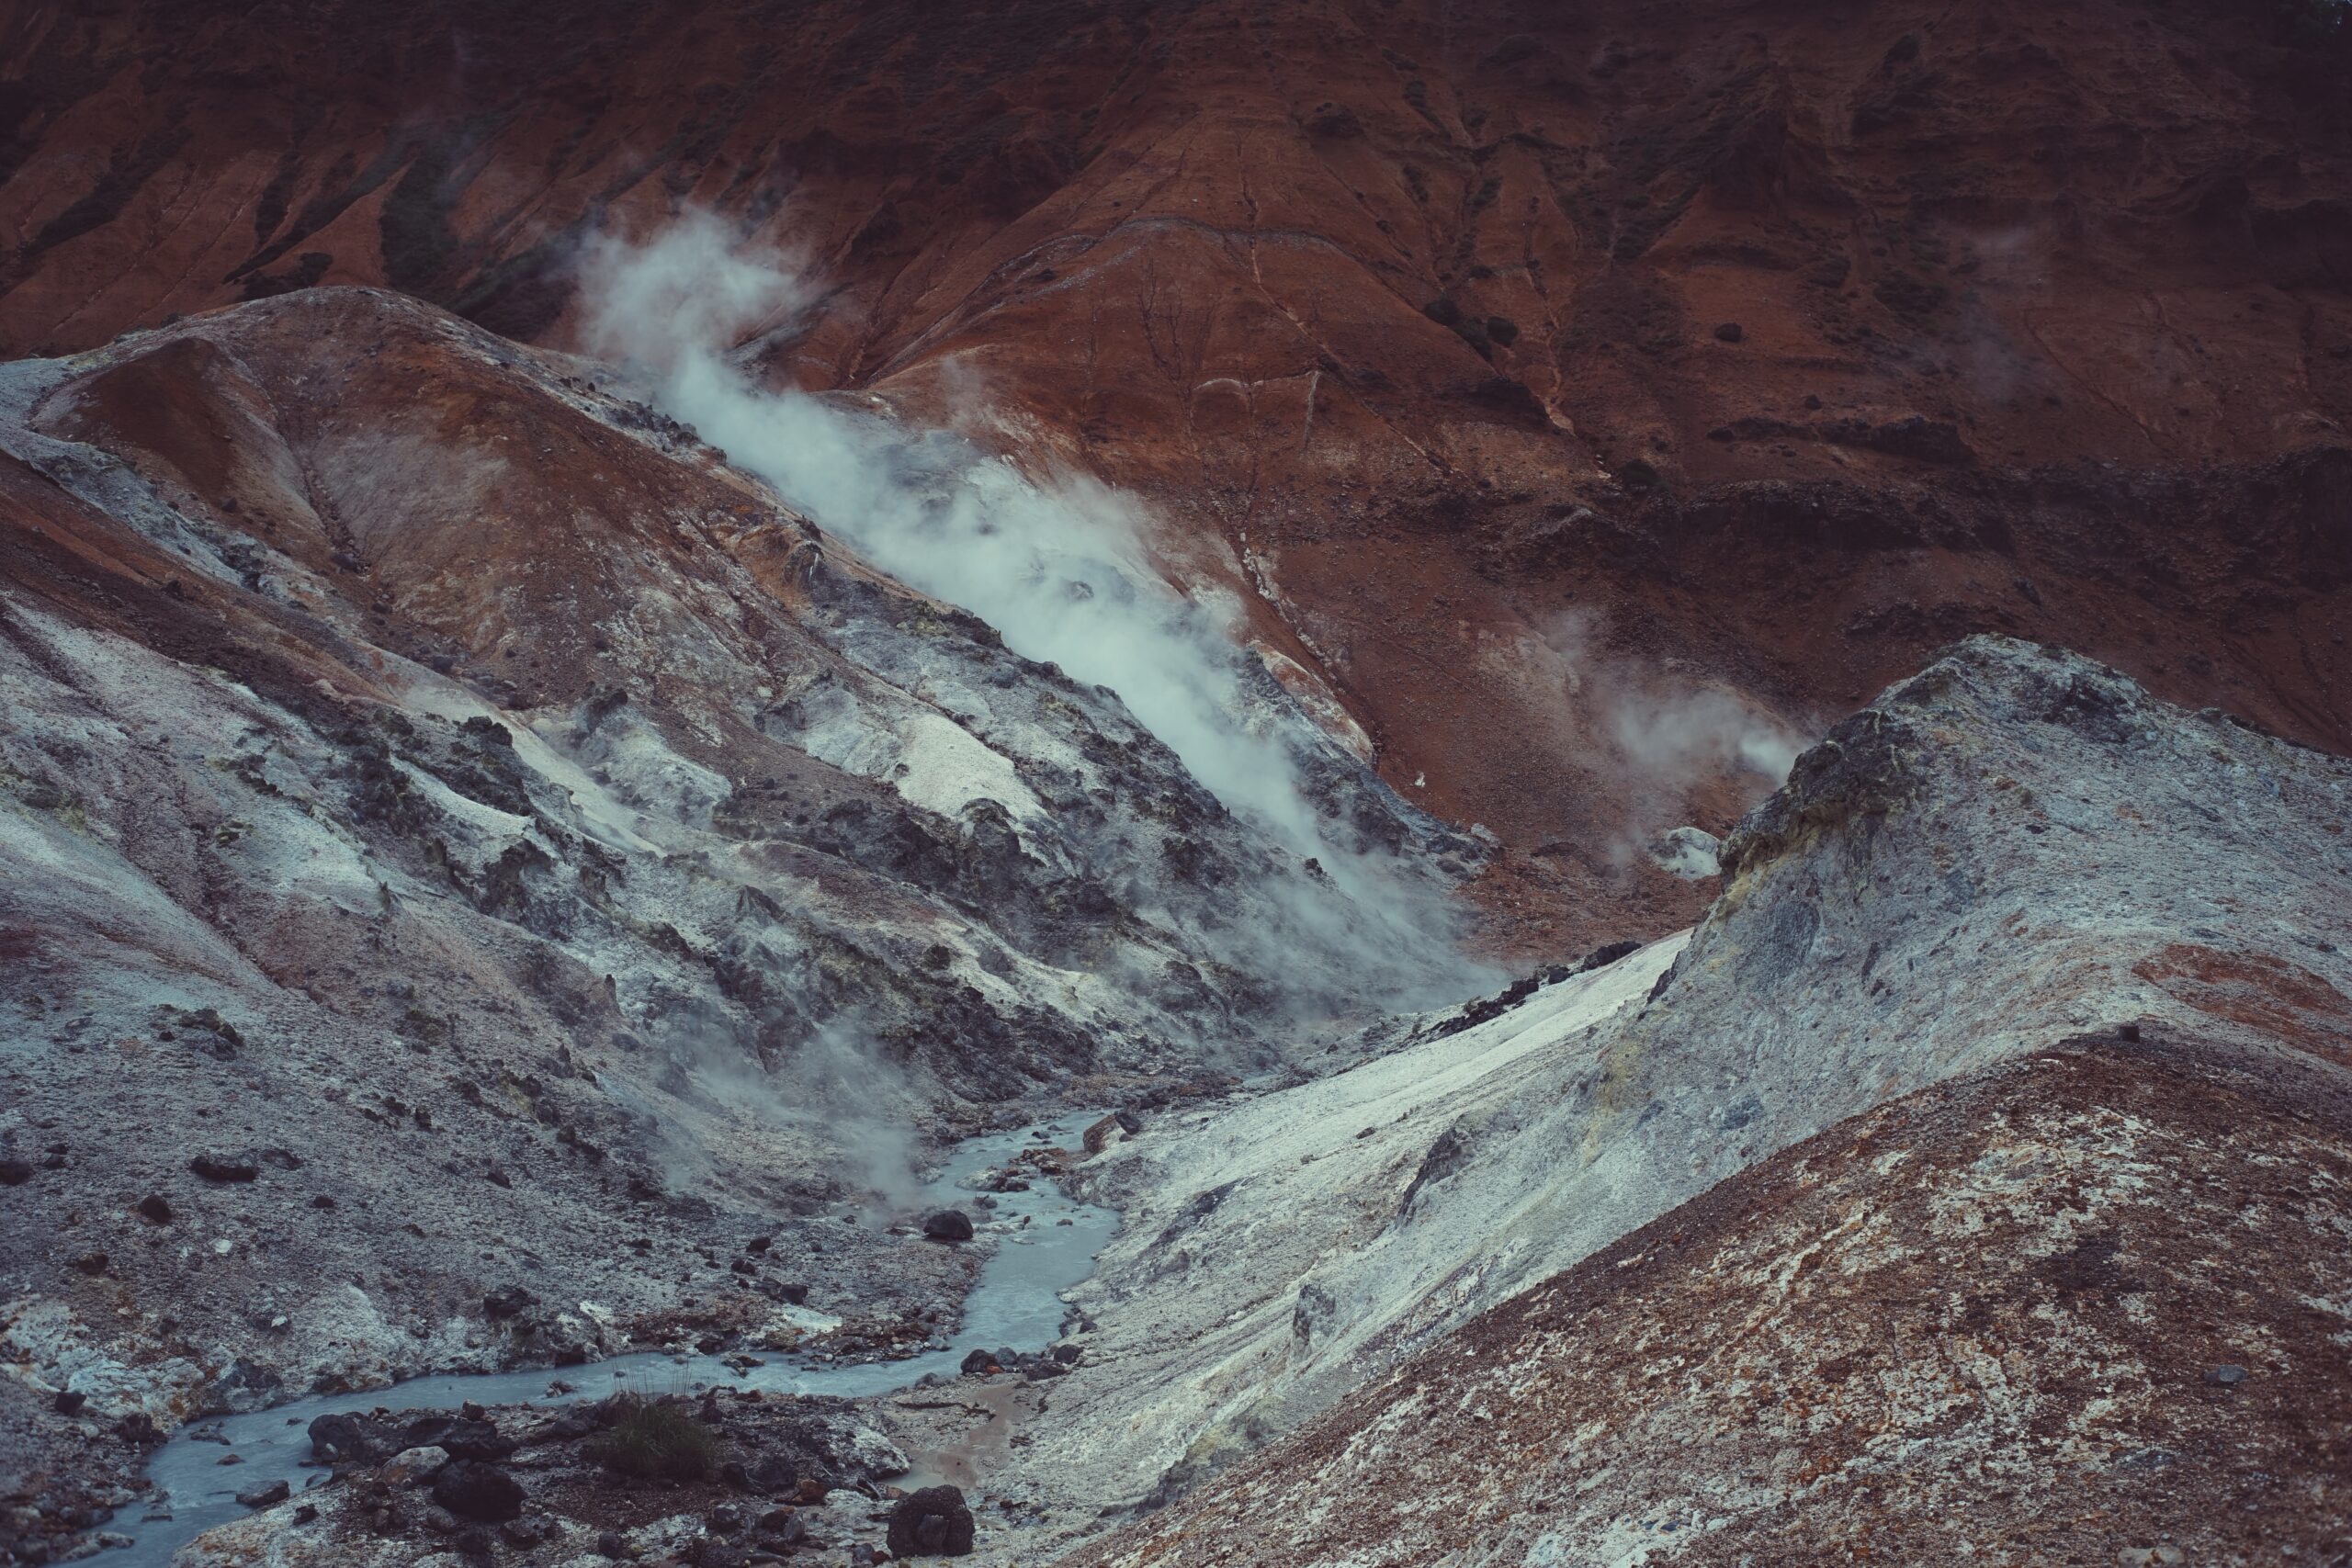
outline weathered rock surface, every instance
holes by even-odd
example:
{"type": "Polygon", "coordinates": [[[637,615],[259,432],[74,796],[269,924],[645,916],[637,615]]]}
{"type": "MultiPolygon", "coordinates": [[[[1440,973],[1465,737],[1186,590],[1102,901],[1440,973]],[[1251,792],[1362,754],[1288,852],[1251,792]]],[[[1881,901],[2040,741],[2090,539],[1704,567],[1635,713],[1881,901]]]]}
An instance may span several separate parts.
{"type": "MultiPolygon", "coordinates": [[[[1600,970],[1539,987],[1501,1015],[1439,1039],[1374,1038],[1361,1066],[1209,1113],[1102,1156],[1081,1177],[1132,1217],[1077,1302],[1100,1328],[1055,1399],[1069,1425],[1040,1436],[1018,1469],[1035,1496],[1170,1502],[1227,1466],[1272,1476],[1251,1451],[1309,1423],[1314,1463],[1374,1464],[1390,1432],[1426,1430],[1422,1480],[1297,1471],[1296,1491],[1214,1489],[1216,1517],[1179,1512],[1104,1557],[1163,1551],[1266,1562],[1312,1550],[1319,1520],[1460,1489],[1497,1497],[1495,1517],[1573,1498],[1519,1493],[1516,1467],[1443,1469],[1448,1437],[1501,1415],[1501,1399],[1386,1418],[1376,1403],[1320,1414],[1418,1356],[1461,1356],[1463,1324],[1655,1222],[1690,1261],[1679,1284],[1609,1307],[1521,1362],[1489,1332],[1480,1352],[1560,1390],[1511,1418],[1532,1434],[1553,1405],[1660,1411],[1608,1474],[1686,1474],[1716,1519],[1806,1517],[1796,1471],[1681,1468],[1673,1411],[1718,1411],[1690,1432],[1740,1426],[1723,1400],[1784,1397],[1770,1378],[1732,1375],[1748,1349],[1800,1365],[1811,1350],[1773,1346],[1772,1298],[1722,1282],[1709,1257],[1770,1258],[1792,1280],[1814,1272],[1793,1231],[1747,1252],[1764,1162],[1809,1137],[1858,1150],[1839,1189],[1932,1209],[1951,1183],[1908,1168],[2009,1168],[2000,1118],[2026,1119],[2051,1053],[2089,1086],[2020,1145],[2017,1168],[2055,1185],[1932,1231],[1845,1208],[1889,1292],[1837,1296],[1852,1333],[1917,1348],[1961,1321],[1938,1314],[1892,1324],[1903,1280],[2018,1279],[2115,1227],[2117,1271],[2177,1296],[2119,1295],[2115,1315],[2055,1318],[2028,1303],[1982,1326],[1992,1358],[2047,1359],[2047,1403],[2014,1404],[1982,1382],[1969,1443],[2036,1445],[2059,1430],[2110,1432],[2094,1472],[2165,1437],[2165,1390],[2229,1361],[2233,1316],[2295,1369],[2275,1422],[2177,1484],[2210,1501],[2254,1469],[2342,1514],[2322,1480],[2344,1439],[2340,1402],[2312,1361],[2343,1325],[2344,1265],[2303,1242],[2345,1219],[2332,1171],[2349,1154],[2340,1106],[2352,1060],[2351,763],[2166,705],[2086,660],[2012,642],[1968,641],[1834,730],[1724,844],[1725,889],[1697,931],[1600,970]],[[2233,1173],[2276,1156],[2298,1195],[2289,1234],[2237,1226],[2206,1205],[2250,1202],[2233,1173]],[[2170,1337],[2182,1346],[2134,1384],[2132,1416],[2103,1429],[2109,1368],[2136,1367],[2170,1337]],[[1652,1365],[1583,1368],[1571,1347],[1589,1332],[1642,1346],[1652,1365]],[[1918,1152],[1898,1156],[1861,1127],[1905,1127],[1918,1152]],[[2222,1304],[2268,1269],[2283,1283],[2259,1302],[2222,1304]],[[2205,1122],[2195,1098],[2256,1097],[2205,1122]]],[[[1857,1521],[1955,1513],[2007,1530],[2108,1506],[2094,1477],[2052,1463],[2034,1508],[2008,1509],[2002,1475],[1957,1457],[1932,1461],[1940,1492],[1883,1488],[1875,1515],[1825,1511],[1804,1528],[1828,1542],[1857,1521]]],[[[1862,1445],[1879,1422],[1931,1442],[1939,1408],[1892,1381],[1846,1390],[1876,1400],[1818,1441],[1862,1445]]],[[[1326,1540],[1412,1562],[1483,1535],[1447,1509],[1381,1550],[1372,1527],[1326,1540]]],[[[1595,1513],[1559,1546],[1565,1559],[1631,1548],[1595,1513]]],[[[2211,1539],[2246,1545],[2265,1522],[2236,1517],[2211,1539]]],[[[1552,1454],[1600,1440],[1564,1421],[1552,1454]]],[[[1836,1465],[1878,1463],[1859,1445],[1836,1465]]]]}
{"type": "MultiPolygon", "coordinates": [[[[81,358],[0,367],[0,1155],[27,1166],[0,1216],[0,1353],[38,1394],[82,1393],[92,1422],[160,1421],[441,1370],[569,1361],[649,1343],[786,1346],[820,1332],[852,1354],[928,1337],[978,1261],[842,1223],[906,1180],[907,1126],[947,1136],[1086,1075],[1119,1083],[1278,1060],[1292,1010],[1368,994],[1334,941],[1353,938],[1337,886],[1200,785],[1114,695],[1012,655],[986,624],[882,580],[674,426],[545,357],[392,294],[315,289],[194,321],[81,358]]],[[[1480,852],[1396,797],[1266,682],[1262,722],[1314,762],[1335,842],[1375,843],[1402,877],[1435,891],[1480,852]]],[[[51,1445],[85,1443],[71,1421],[33,1416],[51,1445]]]]}
{"type": "Polygon", "coordinates": [[[2328,1562],[2352,1523],[2352,1385],[2345,1359],[2343,1228],[2352,1218],[2352,1104],[2342,1070],[2151,1032],[2135,1044],[2084,1037],[1900,1098],[1775,1155],[1480,1317],[1195,1498],[1074,1559],[1077,1563],[1507,1563],[1620,1560],[1702,1565],[1826,1558],[1860,1543],[1892,1562],[2328,1562]],[[2250,1363],[2243,1382],[2215,1383],[2207,1367],[2233,1356],[2250,1363]]]}

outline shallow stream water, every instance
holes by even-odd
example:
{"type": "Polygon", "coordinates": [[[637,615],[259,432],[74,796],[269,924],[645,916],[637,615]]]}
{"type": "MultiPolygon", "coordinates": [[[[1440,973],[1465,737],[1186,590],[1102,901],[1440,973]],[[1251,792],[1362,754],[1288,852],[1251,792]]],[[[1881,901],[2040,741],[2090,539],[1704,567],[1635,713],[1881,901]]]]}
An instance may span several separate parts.
{"type": "Polygon", "coordinates": [[[599,1398],[631,1387],[663,1392],[718,1385],[786,1393],[865,1398],[911,1385],[931,1372],[955,1377],[964,1356],[975,1348],[1035,1351],[1058,1339],[1066,1311],[1059,1293],[1087,1278],[1096,1256],[1118,1227],[1116,1212],[1075,1201],[1039,1177],[1031,1190],[997,1194],[993,1212],[977,1210],[969,1201],[980,1179],[1028,1146],[1076,1146],[1094,1113],[1079,1113],[1036,1126],[970,1139],[951,1151],[944,1171],[923,1190],[922,1210],[964,1207],[994,1247],[968,1297],[950,1347],[899,1360],[827,1363],[775,1351],[763,1355],[763,1365],[739,1371],[719,1357],[643,1352],[569,1368],[432,1376],[372,1390],[312,1397],[255,1412],[193,1422],[155,1452],[146,1470],[155,1490],[119,1512],[108,1529],[134,1542],[98,1554],[107,1568],[160,1568],[195,1535],[247,1513],[234,1497],[285,1478],[297,1495],[326,1480],[327,1470],[312,1461],[306,1427],[318,1416],[334,1412],[456,1409],[460,1404],[548,1405],[599,1398]]]}

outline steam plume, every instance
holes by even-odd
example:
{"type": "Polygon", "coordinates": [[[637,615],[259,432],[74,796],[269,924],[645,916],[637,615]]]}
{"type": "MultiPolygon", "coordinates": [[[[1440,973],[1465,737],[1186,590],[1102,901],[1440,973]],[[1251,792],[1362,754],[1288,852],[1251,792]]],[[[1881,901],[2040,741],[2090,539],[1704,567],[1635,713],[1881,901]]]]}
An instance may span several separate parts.
{"type": "Polygon", "coordinates": [[[1303,789],[1283,726],[1295,720],[1253,696],[1231,626],[1214,610],[1173,592],[1148,562],[1143,547],[1148,521],[1134,500],[1082,475],[1058,472],[1037,478],[945,431],[916,429],[816,397],[759,389],[726,355],[747,334],[786,321],[815,292],[772,259],[747,254],[715,217],[688,214],[643,246],[604,241],[591,249],[583,268],[588,346],[654,377],[659,403],[888,574],[988,620],[1014,651],[1113,691],[1205,788],[1296,855],[1320,863],[1340,898],[1302,876],[1295,887],[1267,890],[1293,921],[1319,926],[1333,953],[1355,953],[1366,974],[1408,973],[1453,991],[1476,982],[1453,953],[1438,901],[1375,856],[1359,854],[1329,835],[1303,789]]]}

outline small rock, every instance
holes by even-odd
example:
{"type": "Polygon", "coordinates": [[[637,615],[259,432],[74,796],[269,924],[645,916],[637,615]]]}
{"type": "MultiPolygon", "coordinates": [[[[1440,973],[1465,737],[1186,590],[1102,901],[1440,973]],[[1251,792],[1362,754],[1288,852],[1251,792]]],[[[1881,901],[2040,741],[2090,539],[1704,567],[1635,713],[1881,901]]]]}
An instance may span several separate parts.
{"type": "Polygon", "coordinates": [[[887,1543],[893,1556],[940,1555],[965,1555],[973,1551],[975,1521],[960,1490],[950,1484],[922,1488],[895,1503],[889,1516],[887,1543]]]}
{"type": "Polygon", "coordinates": [[[799,1476],[793,1465],[776,1455],[770,1454],[762,1457],[750,1466],[748,1490],[771,1496],[796,1492],[799,1483],[799,1476]]]}
{"type": "Polygon", "coordinates": [[[1715,837],[1696,827],[1685,826],[1671,829],[1647,846],[1647,854],[1655,865],[1679,879],[1694,882],[1721,874],[1720,856],[1721,843],[1715,837]]]}
{"type": "Polygon", "coordinates": [[[1723,342],[1736,344],[1741,342],[1744,337],[1744,329],[1738,322],[1724,322],[1717,325],[1713,330],[1713,336],[1723,342]]]}
{"type": "Polygon", "coordinates": [[[722,1535],[732,1535],[740,1533],[744,1529],[746,1522],[741,1511],[733,1506],[723,1505],[713,1509],[706,1519],[707,1528],[712,1532],[722,1535]]]}
{"type": "Polygon", "coordinates": [[[200,1153],[189,1161],[188,1169],[203,1179],[217,1183],[252,1182],[258,1178],[258,1164],[244,1156],[231,1156],[200,1153]]]}
{"type": "Polygon", "coordinates": [[[545,1533],[537,1522],[518,1518],[503,1523],[499,1528],[499,1535],[511,1545],[520,1548],[527,1548],[537,1544],[545,1533]]]}
{"type": "Polygon", "coordinates": [[[174,1212],[166,1200],[159,1194],[150,1193],[135,1204],[135,1212],[145,1220],[156,1224],[168,1224],[174,1217],[174,1212]]]}
{"type": "Polygon", "coordinates": [[[2245,1368],[2238,1365],[2226,1363],[2214,1366],[2205,1374],[2204,1382],[2223,1386],[2233,1386],[2246,1381],[2250,1375],[2245,1368]]]}
{"type": "Polygon", "coordinates": [[[315,1522],[319,1516],[319,1509],[313,1505],[306,1504],[299,1506],[294,1512],[292,1517],[294,1524],[304,1525],[315,1522]]]}
{"type": "Polygon", "coordinates": [[[30,1181],[36,1168],[30,1161],[16,1157],[0,1158],[0,1186],[21,1186],[30,1181]]]}
{"type": "Polygon", "coordinates": [[[438,1446],[421,1446],[406,1448],[388,1461],[379,1473],[379,1478],[388,1485],[400,1486],[423,1484],[435,1474],[451,1459],[448,1451],[438,1446]]]}
{"type": "Polygon", "coordinates": [[[618,1531],[607,1530],[599,1534],[596,1543],[596,1551],[609,1560],[621,1561],[631,1560],[637,1555],[618,1531]]]}
{"type": "Polygon", "coordinates": [[[54,1395],[52,1405],[57,1414],[69,1416],[78,1414],[86,1403],[87,1396],[84,1393],[69,1390],[61,1390],[54,1395]]]}
{"type": "Polygon", "coordinates": [[[973,1225],[968,1216],[959,1210],[947,1209],[935,1212],[923,1220],[923,1233],[930,1239],[952,1243],[970,1240],[974,1235],[973,1225]]]}
{"type": "Polygon", "coordinates": [[[485,1315],[493,1320],[510,1319],[519,1315],[534,1303],[536,1297],[518,1285],[511,1285],[503,1289],[488,1294],[483,1299],[482,1305],[485,1315]]]}
{"type": "Polygon", "coordinates": [[[984,1349],[973,1349],[964,1358],[960,1365],[961,1372],[969,1375],[982,1375],[1001,1370],[993,1352],[984,1349]]]}
{"type": "Polygon", "coordinates": [[[236,1494],[236,1503],[250,1509],[258,1509],[272,1506],[286,1500],[290,1496],[291,1489],[288,1481],[280,1479],[255,1489],[236,1494]]]}
{"type": "Polygon", "coordinates": [[[494,1523],[520,1517],[526,1495],[520,1483],[501,1470],[477,1460],[453,1460],[436,1475],[431,1493],[435,1503],[464,1518],[494,1523]]]}

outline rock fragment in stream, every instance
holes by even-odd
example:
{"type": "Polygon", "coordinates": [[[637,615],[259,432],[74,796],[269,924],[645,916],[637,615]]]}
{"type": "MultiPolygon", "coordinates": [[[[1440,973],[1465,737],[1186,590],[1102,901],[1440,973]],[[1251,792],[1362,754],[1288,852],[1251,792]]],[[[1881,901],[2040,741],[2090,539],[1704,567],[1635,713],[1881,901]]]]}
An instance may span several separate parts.
{"type": "Polygon", "coordinates": [[[290,1483],[282,1478],[260,1487],[236,1494],[236,1502],[248,1509],[259,1509],[272,1506],[288,1499],[291,1493],[290,1483]]]}
{"type": "Polygon", "coordinates": [[[975,1521],[960,1490],[951,1484],[921,1489],[896,1502],[889,1516],[887,1544],[893,1556],[904,1558],[923,1555],[967,1555],[974,1549],[975,1521]]]}

